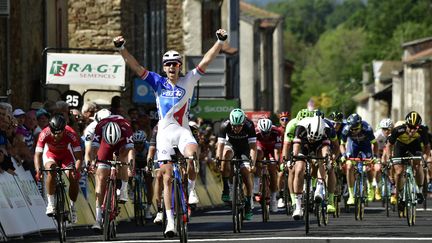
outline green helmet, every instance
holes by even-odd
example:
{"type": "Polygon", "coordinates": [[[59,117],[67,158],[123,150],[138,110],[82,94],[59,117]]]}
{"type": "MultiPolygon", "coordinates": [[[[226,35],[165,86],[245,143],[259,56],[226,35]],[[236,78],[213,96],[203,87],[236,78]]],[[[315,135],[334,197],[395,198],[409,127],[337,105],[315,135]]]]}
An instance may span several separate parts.
{"type": "Polygon", "coordinates": [[[304,118],[308,117],[312,117],[316,114],[315,113],[314,111],[311,111],[307,109],[304,109],[300,110],[297,114],[296,119],[300,121],[301,120],[304,118]]]}
{"type": "Polygon", "coordinates": [[[245,113],[240,109],[238,108],[231,110],[229,118],[231,125],[242,125],[245,120],[245,113]]]}

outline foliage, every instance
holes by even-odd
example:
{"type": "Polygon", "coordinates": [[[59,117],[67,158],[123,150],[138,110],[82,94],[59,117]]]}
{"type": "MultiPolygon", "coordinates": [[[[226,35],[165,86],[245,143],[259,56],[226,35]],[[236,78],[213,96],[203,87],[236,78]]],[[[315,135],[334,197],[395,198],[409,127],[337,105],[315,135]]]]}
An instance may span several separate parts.
{"type": "Polygon", "coordinates": [[[432,36],[432,4],[430,0],[395,0],[389,1],[373,0],[286,0],[276,3],[267,4],[267,9],[280,14],[284,16],[285,32],[285,45],[286,57],[294,62],[295,69],[292,79],[293,113],[305,107],[308,100],[313,96],[316,104],[325,104],[324,110],[344,110],[351,113],[355,107],[355,102],[350,98],[362,89],[360,83],[363,65],[370,65],[373,60],[401,60],[402,52],[401,44],[418,39],[432,36]]]}

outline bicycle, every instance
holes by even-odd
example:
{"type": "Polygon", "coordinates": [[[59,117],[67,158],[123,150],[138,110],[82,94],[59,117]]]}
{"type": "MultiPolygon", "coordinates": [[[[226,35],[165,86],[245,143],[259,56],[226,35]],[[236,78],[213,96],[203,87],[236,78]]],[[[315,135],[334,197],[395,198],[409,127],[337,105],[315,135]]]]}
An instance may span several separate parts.
{"type": "Polygon", "coordinates": [[[334,196],[334,205],[336,210],[334,214],[333,212],[333,218],[338,218],[340,217],[341,207],[340,203],[341,203],[343,196],[343,183],[344,177],[345,177],[340,168],[338,163],[337,162],[337,166],[334,167],[336,178],[336,188],[334,196]]]}
{"type": "Polygon", "coordinates": [[[354,167],[355,169],[354,193],[354,198],[355,198],[354,202],[355,220],[363,220],[364,216],[364,211],[367,199],[367,180],[365,172],[366,172],[365,167],[373,162],[373,158],[365,158],[366,156],[360,152],[357,158],[347,158],[348,161],[356,162],[354,167]]]}
{"type": "Polygon", "coordinates": [[[55,186],[56,190],[55,195],[55,212],[54,216],[56,220],[57,224],[57,228],[59,236],[60,242],[66,242],[66,221],[70,222],[70,218],[69,216],[70,210],[70,206],[67,200],[65,188],[66,186],[63,180],[62,175],[63,171],[75,171],[75,168],[63,168],[56,166],[55,168],[51,167],[50,169],[41,169],[41,171],[50,173],[54,172],[56,173],[54,178],[55,180],[55,186]]]}
{"type": "Polygon", "coordinates": [[[249,162],[249,159],[242,158],[236,155],[233,159],[229,160],[218,160],[221,161],[226,161],[234,164],[233,169],[233,187],[232,210],[233,232],[236,233],[240,233],[242,228],[245,214],[245,198],[243,190],[243,182],[241,173],[240,172],[242,162],[249,162]]]}
{"type": "Polygon", "coordinates": [[[262,171],[261,176],[261,193],[260,191],[261,197],[260,201],[262,212],[262,218],[263,222],[267,222],[269,219],[269,210],[270,190],[270,175],[268,169],[268,164],[275,163],[277,162],[274,160],[261,160],[256,162],[262,164],[261,171],[262,171]]]}
{"type": "MultiPolygon", "coordinates": [[[[305,230],[306,234],[308,234],[310,229],[310,222],[309,211],[313,211],[313,206],[312,202],[314,201],[312,197],[313,197],[311,187],[312,180],[311,171],[311,163],[315,160],[327,160],[327,157],[319,157],[311,155],[304,155],[294,156],[293,154],[292,158],[293,162],[291,165],[293,167],[297,160],[300,160],[305,161],[306,165],[305,172],[305,183],[304,190],[303,203],[304,207],[303,208],[305,220],[305,230]]],[[[318,218],[318,224],[320,224],[320,218],[318,218]]],[[[326,210],[322,210],[323,211],[326,215],[326,210]]]]}
{"type": "Polygon", "coordinates": [[[136,168],[136,173],[134,177],[134,220],[136,225],[144,225],[146,222],[145,217],[147,202],[147,196],[146,198],[147,192],[148,194],[147,187],[145,181],[145,174],[149,171],[148,167],[144,167],[146,168],[136,168]]]}
{"type": "MultiPolygon", "coordinates": [[[[284,182],[283,197],[285,212],[288,215],[286,216],[290,216],[291,215],[293,210],[292,203],[290,195],[290,193],[288,185],[288,180],[289,172],[287,166],[284,166],[283,173],[284,182]]],[[[284,160],[284,163],[288,163],[289,162],[284,160]]]]}
{"type": "Polygon", "coordinates": [[[389,177],[390,163],[386,163],[388,164],[383,165],[381,169],[381,175],[382,179],[381,180],[382,184],[381,186],[382,200],[383,208],[384,206],[386,212],[386,216],[389,217],[390,207],[391,188],[391,184],[389,180],[389,177]]]}
{"type": "MultiPolygon", "coordinates": [[[[158,160],[154,162],[171,163],[173,167],[172,182],[172,203],[171,207],[173,208],[175,227],[178,233],[180,240],[180,242],[185,243],[188,241],[188,235],[189,209],[189,205],[187,201],[187,195],[184,189],[182,175],[182,171],[187,165],[186,160],[196,160],[196,156],[192,156],[186,157],[182,156],[177,146],[173,146],[175,153],[174,155],[171,155],[171,160],[158,160]]],[[[162,204],[164,213],[163,227],[166,228],[167,221],[166,218],[166,210],[164,204],[162,204]]],[[[164,232],[164,237],[168,237],[167,236],[164,232]]]]}
{"type": "Polygon", "coordinates": [[[416,214],[417,196],[418,191],[416,182],[414,177],[414,173],[412,165],[412,160],[423,160],[423,156],[408,156],[404,157],[395,157],[390,159],[392,164],[401,164],[405,165],[404,170],[403,177],[406,179],[403,186],[402,195],[399,195],[400,199],[404,206],[403,212],[399,212],[399,216],[401,216],[401,213],[406,216],[408,226],[412,226],[415,225],[416,214]]]}
{"type": "Polygon", "coordinates": [[[116,185],[117,173],[118,167],[123,166],[128,166],[131,164],[115,160],[102,160],[96,159],[96,162],[107,164],[111,167],[111,171],[110,175],[107,180],[107,185],[105,189],[105,194],[103,202],[101,209],[103,213],[103,232],[104,240],[107,241],[111,240],[116,237],[116,217],[120,214],[120,209],[118,206],[118,196],[116,192],[117,190],[116,185]]]}

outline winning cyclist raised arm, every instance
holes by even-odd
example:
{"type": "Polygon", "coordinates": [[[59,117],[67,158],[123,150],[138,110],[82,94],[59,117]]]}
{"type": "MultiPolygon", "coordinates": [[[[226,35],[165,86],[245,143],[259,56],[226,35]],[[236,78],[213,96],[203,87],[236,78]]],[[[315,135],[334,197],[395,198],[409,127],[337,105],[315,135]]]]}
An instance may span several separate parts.
{"type": "MultiPolygon", "coordinates": [[[[184,77],[180,77],[179,75],[183,61],[182,56],[176,51],[171,50],[166,52],[163,56],[162,60],[163,64],[163,70],[167,73],[167,78],[163,77],[156,73],[147,70],[142,66],[138,62],[125,48],[125,39],[121,36],[114,38],[114,44],[122,56],[129,67],[143,80],[152,86],[155,93],[159,117],[159,131],[156,138],[157,142],[158,160],[172,160],[170,155],[174,154],[173,145],[177,145],[181,153],[187,157],[192,156],[197,156],[198,145],[193,136],[188,125],[188,116],[190,104],[193,94],[194,87],[199,79],[205,72],[208,66],[216,57],[222,48],[224,42],[228,37],[225,30],[220,29],[216,31],[217,41],[205,55],[196,68],[188,72],[184,77]]],[[[165,233],[169,236],[173,236],[175,232],[174,223],[174,217],[171,210],[171,184],[172,166],[169,164],[160,169],[164,176],[164,202],[167,209],[168,221],[165,233]]],[[[198,199],[194,190],[196,175],[192,161],[188,161],[189,165],[188,173],[189,179],[189,203],[197,203],[198,199]]]]}

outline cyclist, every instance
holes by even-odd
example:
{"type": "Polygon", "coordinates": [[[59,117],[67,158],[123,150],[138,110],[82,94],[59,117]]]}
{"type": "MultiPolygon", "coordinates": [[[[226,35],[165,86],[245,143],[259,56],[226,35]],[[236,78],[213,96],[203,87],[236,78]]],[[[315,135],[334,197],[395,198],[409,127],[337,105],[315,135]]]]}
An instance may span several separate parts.
{"type": "Polygon", "coordinates": [[[91,167],[96,169],[96,183],[95,187],[96,199],[96,221],[92,228],[97,231],[101,230],[102,212],[101,208],[105,195],[106,183],[111,171],[111,165],[103,162],[105,160],[113,160],[114,153],[120,161],[129,163],[129,166],[121,166],[119,169],[118,178],[121,179],[121,184],[119,200],[123,202],[128,201],[128,178],[133,176],[135,165],[135,153],[133,139],[133,133],[132,128],[129,122],[121,116],[117,115],[112,115],[104,119],[100,120],[95,129],[94,137],[92,146],[97,148],[97,161],[92,161],[91,167]]]}
{"type": "Polygon", "coordinates": [[[230,163],[224,160],[230,160],[235,156],[240,158],[243,154],[251,158],[250,163],[243,162],[241,166],[241,172],[246,188],[245,219],[250,221],[253,215],[252,210],[252,182],[251,173],[255,168],[256,156],[257,152],[255,128],[253,122],[247,118],[243,110],[237,108],[231,111],[228,120],[224,121],[221,125],[218,136],[218,141],[216,155],[217,160],[221,158],[223,159],[221,166],[221,171],[223,178],[223,185],[222,200],[225,202],[231,201],[230,195],[232,191],[232,186],[229,182],[232,171],[230,163]]]}
{"type": "MultiPolygon", "coordinates": [[[[257,160],[259,161],[264,159],[273,160],[275,161],[267,166],[268,167],[270,178],[270,189],[271,193],[270,202],[270,210],[273,212],[277,212],[277,198],[278,186],[277,182],[278,162],[280,161],[281,145],[281,138],[282,136],[279,130],[273,125],[271,120],[266,118],[258,119],[257,126],[256,134],[257,142],[256,141],[257,149],[257,160]]],[[[257,170],[256,174],[260,176],[261,172],[261,167],[258,162],[257,166],[257,170]]],[[[267,195],[261,195],[261,200],[266,200],[265,197],[267,195]]]]}
{"type": "MultiPolygon", "coordinates": [[[[285,129],[289,121],[290,114],[291,113],[283,111],[285,112],[280,112],[278,116],[279,116],[279,120],[280,126],[275,127],[280,131],[282,141],[281,143],[283,146],[283,141],[284,137],[285,129]]],[[[278,188],[283,188],[284,180],[283,171],[278,171],[278,179],[277,185],[280,187],[278,188]]],[[[280,189],[278,203],[278,208],[282,208],[285,206],[285,202],[283,200],[283,191],[281,190],[280,189]]],[[[284,162],[280,160],[279,162],[281,163],[284,162]]],[[[282,149],[281,147],[281,151],[282,153],[282,149]]]]}
{"type": "Polygon", "coordinates": [[[343,120],[344,116],[343,113],[339,112],[332,112],[329,116],[328,118],[331,122],[338,138],[340,141],[342,137],[342,129],[346,124],[343,120]]]}
{"type": "MultiPolygon", "coordinates": [[[[426,161],[429,163],[431,161],[430,152],[431,152],[427,128],[423,125],[421,116],[415,111],[410,111],[405,118],[405,124],[400,125],[395,127],[388,138],[383,159],[387,161],[391,156],[396,157],[403,157],[407,155],[407,152],[415,155],[419,152],[422,151],[426,161]]],[[[418,202],[420,205],[424,199],[422,194],[423,180],[424,179],[423,170],[420,165],[420,161],[413,161],[413,169],[415,173],[416,182],[419,188],[417,196],[418,202]]],[[[393,164],[394,172],[393,177],[395,181],[397,190],[395,196],[397,199],[399,193],[403,187],[403,180],[402,175],[405,165],[401,164],[393,164]]],[[[404,208],[403,201],[399,201],[398,206],[400,210],[404,208]]]]}
{"type": "Polygon", "coordinates": [[[90,166],[92,160],[93,161],[94,161],[96,153],[97,153],[97,148],[91,146],[94,138],[95,128],[99,121],[110,116],[111,112],[107,109],[101,109],[94,114],[93,120],[84,130],[83,135],[85,143],[85,152],[84,157],[86,165],[86,166],[90,166]]]}
{"type": "MultiPolygon", "coordinates": [[[[50,120],[48,127],[44,128],[39,135],[35,151],[34,160],[36,171],[36,179],[39,181],[42,177],[41,165],[43,161],[43,168],[48,169],[60,166],[63,168],[75,168],[75,171],[67,171],[66,174],[70,182],[69,191],[71,215],[71,222],[76,224],[77,218],[75,204],[78,194],[79,186],[78,181],[79,181],[82,159],[82,155],[79,136],[77,134],[70,126],[66,125],[66,119],[60,114],[55,114],[50,120]],[[70,152],[69,145],[72,149],[73,153],[70,152]]],[[[49,217],[53,215],[55,211],[55,184],[54,173],[50,173],[46,174],[47,203],[46,213],[49,217]]]]}
{"type": "MultiPolygon", "coordinates": [[[[375,135],[378,147],[378,158],[382,159],[384,149],[389,135],[391,134],[391,130],[393,129],[393,123],[391,119],[389,118],[385,118],[381,120],[379,124],[379,129],[373,134],[375,135]]],[[[382,199],[381,192],[381,163],[383,163],[385,163],[385,161],[380,161],[382,162],[380,163],[376,163],[374,167],[374,173],[373,186],[375,186],[375,198],[376,200],[380,200],[382,199]]]]}
{"type": "MultiPolygon", "coordinates": [[[[209,64],[216,58],[228,36],[226,30],[220,29],[216,31],[217,41],[205,55],[196,68],[187,73],[185,77],[179,77],[181,67],[183,62],[182,57],[177,51],[170,50],[164,54],[162,59],[164,72],[168,75],[166,78],[154,72],[149,71],[139,64],[135,58],[125,49],[125,39],[121,36],[114,38],[114,44],[130,68],[144,81],[150,84],[155,92],[158,109],[160,130],[157,136],[157,148],[159,160],[171,160],[171,155],[174,155],[173,145],[177,145],[181,153],[187,157],[192,156],[197,156],[198,145],[193,136],[188,125],[188,116],[190,103],[196,83],[205,72],[209,64]]],[[[174,218],[171,208],[172,165],[168,163],[167,166],[163,166],[161,169],[165,186],[164,201],[167,211],[167,217],[168,221],[165,233],[168,237],[172,237],[175,233],[174,218]]],[[[188,160],[188,177],[189,203],[197,203],[198,199],[195,190],[195,184],[196,174],[193,162],[188,160]]]]}
{"type": "Polygon", "coordinates": [[[147,168],[144,173],[144,177],[145,181],[144,182],[146,186],[147,190],[146,199],[147,197],[147,204],[145,210],[145,219],[152,219],[152,215],[150,211],[152,203],[153,195],[153,178],[151,174],[151,168],[152,164],[146,163],[148,162],[147,157],[147,153],[149,148],[149,144],[146,140],[146,136],[144,130],[137,130],[133,135],[134,146],[136,155],[135,154],[135,158],[136,168],[147,168]]]}
{"type": "MultiPolygon", "coordinates": [[[[298,123],[299,122],[303,119],[307,117],[313,117],[315,113],[314,112],[307,109],[301,109],[297,114],[295,118],[289,121],[286,127],[285,132],[283,138],[283,143],[282,156],[284,160],[288,160],[290,152],[291,152],[292,148],[292,143],[294,139],[295,135],[295,130],[298,123]]],[[[288,169],[289,174],[288,177],[288,187],[290,192],[291,202],[295,203],[296,199],[296,195],[294,192],[293,184],[294,174],[294,168],[290,167],[288,167],[283,169],[288,169]]]]}
{"type": "MultiPolygon", "coordinates": [[[[312,154],[321,155],[324,157],[330,154],[330,145],[331,143],[330,138],[331,129],[320,116],[313,116],[315,117],[304,118],[297,124],[295,132],[295,137],[293,141],[293,156],[306,155],[312,154]]],[[[302,219],[303,211],[301,207],[302,202],[305,168],[305,161],[301,160],[297,160],[294,166],[294,171],[293,186],[295,195],[295,209],[293,213],[293,218],[296,220],[302,219]]],[[[325,172],[324,164],[320,162],[319,167],[318,165],[317,184],[313,199],[319,203],[323,199],[324,181],[326,177],[325,172]]]]}
{"type": "MultiPolygon", "coordinates": [[[[343,128],[342,135],[342,142],[341,151],[343,155],[342,161],[345,161],[347,157],[357,157],[360,152],[364,153],[367,158],[375,159],[378,152],[378,148],[375,137],[373,131],[371,127],[367,122],[362,120],[361,116],[353,112],[347,119],[347,125],[343,128]]],[[[350,161],[346,161],[346,176],[347,180],[349,195],[347,202],[348,205],[353,205],[355,201],[354,200],[354,183],[355,179],[354,174],[354,167],[350,161]]],[[[372,179],[373,179],[371,171],[368,171],[367,175],[368,179],[368,201],[373,201],[374,193],[372,186],[372,179]]]]}

